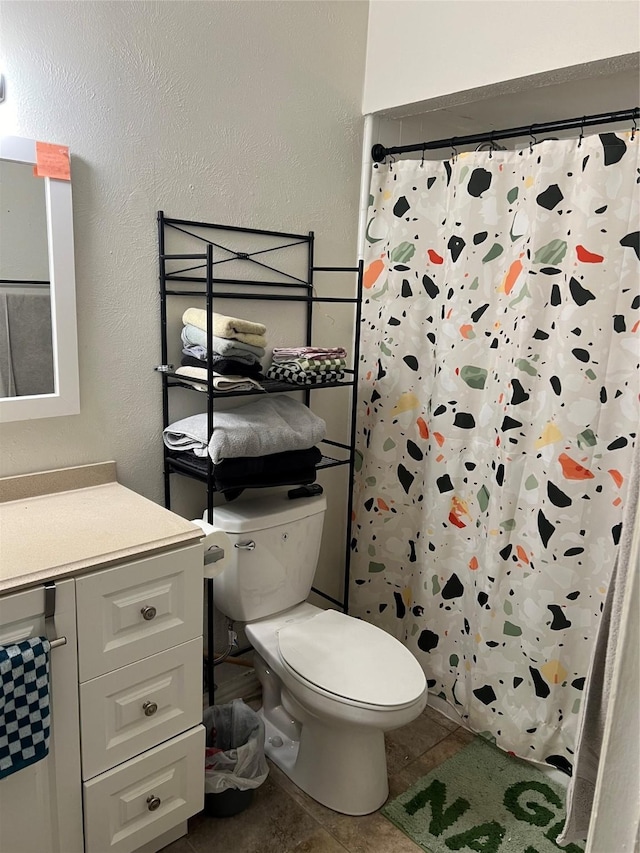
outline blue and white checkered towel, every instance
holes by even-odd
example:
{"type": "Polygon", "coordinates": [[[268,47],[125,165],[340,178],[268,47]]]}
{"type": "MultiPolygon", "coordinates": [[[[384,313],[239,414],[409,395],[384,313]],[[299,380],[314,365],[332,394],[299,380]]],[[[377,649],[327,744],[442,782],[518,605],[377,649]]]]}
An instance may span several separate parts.
{"type": "Polygon", "coordinates": [[[0,646],[0,779],[24,768],[47,756],[49,749],[50,721],[49,678],[49,661],[50,643],[45,637],[35,637],[7,646],[0,646]]]}

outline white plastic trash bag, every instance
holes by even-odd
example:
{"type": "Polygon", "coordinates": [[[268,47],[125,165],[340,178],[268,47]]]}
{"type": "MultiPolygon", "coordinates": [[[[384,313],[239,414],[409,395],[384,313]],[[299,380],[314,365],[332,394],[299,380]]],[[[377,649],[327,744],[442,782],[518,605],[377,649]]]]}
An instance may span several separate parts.
{"type": "Polygon", "coordinates": [[[256,788],[264,782],[268,774],[268,767],[264,753],[264,726],[260,717],[240,699],[235,699],[233,703],[206,708],[203,721],[207,734],[207,746],[205,756],[205,793],[220,793],[230,788],[245,790],[256,788]]]}

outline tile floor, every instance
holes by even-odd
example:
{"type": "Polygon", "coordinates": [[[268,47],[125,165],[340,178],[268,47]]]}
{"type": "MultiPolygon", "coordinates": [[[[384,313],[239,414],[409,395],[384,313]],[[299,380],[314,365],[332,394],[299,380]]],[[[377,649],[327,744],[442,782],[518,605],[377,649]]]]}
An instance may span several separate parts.
{"type": "MultiPolygon", "coordinates": [[[[190,820],[188,835],[164,849],[162,853],[306,853],[415,853],[422,850],[378,812],[362,817],[351,817],[339,814],[317,803],[296,787],[277,767],[270,763],[270,773],[265,783],[256,790],[251,806],[239,815],[227,818],[210,818],[201,813],[190,820]]],[[[419,778],[453,755],[473,740],[474,736],[439,713],[428,708],[414,722],[387,735],[387,757],[391,800],[406,790],[419,778]]]]}

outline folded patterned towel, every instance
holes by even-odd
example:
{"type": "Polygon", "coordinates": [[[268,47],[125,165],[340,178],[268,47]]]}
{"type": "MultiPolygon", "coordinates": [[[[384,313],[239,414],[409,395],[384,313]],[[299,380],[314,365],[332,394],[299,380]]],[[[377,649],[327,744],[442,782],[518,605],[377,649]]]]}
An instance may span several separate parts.
{"type": "MultiPolygon", "coordinates": [[[[261,364],[257,362],[250,364],[244,363],[235,359],[230,359],[214,354],[212,356],[212,365],[214,372],[221,375],[248,376],[257,379],[263,378],[261,364]]],[[[198,358],[187,355],[183,355],[181,359],[181,365],[187,367],[206,368],[206,359],[198,358]]]]}
{"type": "Polygon", "coordinates": [[[276,395],[261,398],[257,401],[227,412],[216,411],[213,415],[213,432],[207,441],[207,414],[200,414],[185,418],[166,427],[163,433],[164,444],[172,450],[185,451],[192,450],[196,456],[203,457],[208,453],[216,464],[227,458],[235,458],[243,456],[259,456],[312,447],[324,439],[326,432],[326,423],[301,403],[286,396],[276,395]]]}
{"type": "MultiPolygon", "coordinates": [[[[212,385],[214,390],[221,392],[264,390],[262,386],[255,380],[251,378],[238,375],[222,375],[215,372],[212,375],[212,385]]],[[[182,366],[175,371],[177,376],[200,380],[200,382],[187,382],[199,391],[207,391],[207,384],[208,373],[206,368],[189,366],[182,366]],[[205,385],[200,383],[204,381],[205,385]]]]}
{"type": "Polygon", "coordinates": [[[308,357],[288,360],[278,360],[276,363],[283,366],[288,366],[295,370],[313,373],[320,373],[332,371],[343,371],[346,366],[346,359],[342,358],[310,359],[308,357]]]}
{"type": "Polygon", "coordinates": [[[49,666],[50,642],[44,637],[35,637],[10,645],[0,646],[0,780],[46,757],[49,751],[50,723],[49,666]]]}
{"type": "MultiPolygon", "coordinates": [[[[255,346],[239,341],[222,338],[214,335],[212,339],[212,350],[221,355],[252,363],[264,357],[266,352],[265,348],[261,346],[255,346]]],[[[185,325],[182,330],[181,335],[182,343],[186,346],[198,345],[203,348],[206,355],[206,331],[191,325],[185,325]]]]}
{"type": "Polygon", "coordinates": [[[294,347],[290,348],[273,348],[273,360],[276,361],[288,360],[298,358],[346,358],[347,354],[346,350],[340,347],[330,348],[304,347],[294,347]]]}
{"type": "Polygon", "coordinates": [[[344,371],[337,370],[325,372],[309,372],[292,368],[288,364],[272,364],[268,369],[266,374],[267,378],[301,385],[319,385],[325,383],[341,381],[344,377],[344,371]]]}
{"type": "MultiPolygon", "coordinates": [[[[265,336],[266,326],[239,318],[230,317],[212,312],[212,331],[217,337],[236,340],[255,346],[263,347],[267,344],[265,336]]],[[[205,310],[192,307],[185,311],[182,318],[184,325],[192,325],[205,331],[207,327],[207,315],[205,310]]]]}

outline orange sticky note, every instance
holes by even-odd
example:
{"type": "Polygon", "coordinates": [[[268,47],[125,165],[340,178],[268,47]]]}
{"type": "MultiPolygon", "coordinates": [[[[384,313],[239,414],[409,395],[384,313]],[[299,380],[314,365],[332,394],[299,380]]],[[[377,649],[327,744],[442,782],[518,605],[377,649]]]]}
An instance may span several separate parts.
{"type": "Polygon", "coordinates": [[[60,180],[70,180],[70,164],[69,147],[45,142],[36,141],[36,165],[34,170],[34,174],[40,177],[47,177],[60,180]]]}

